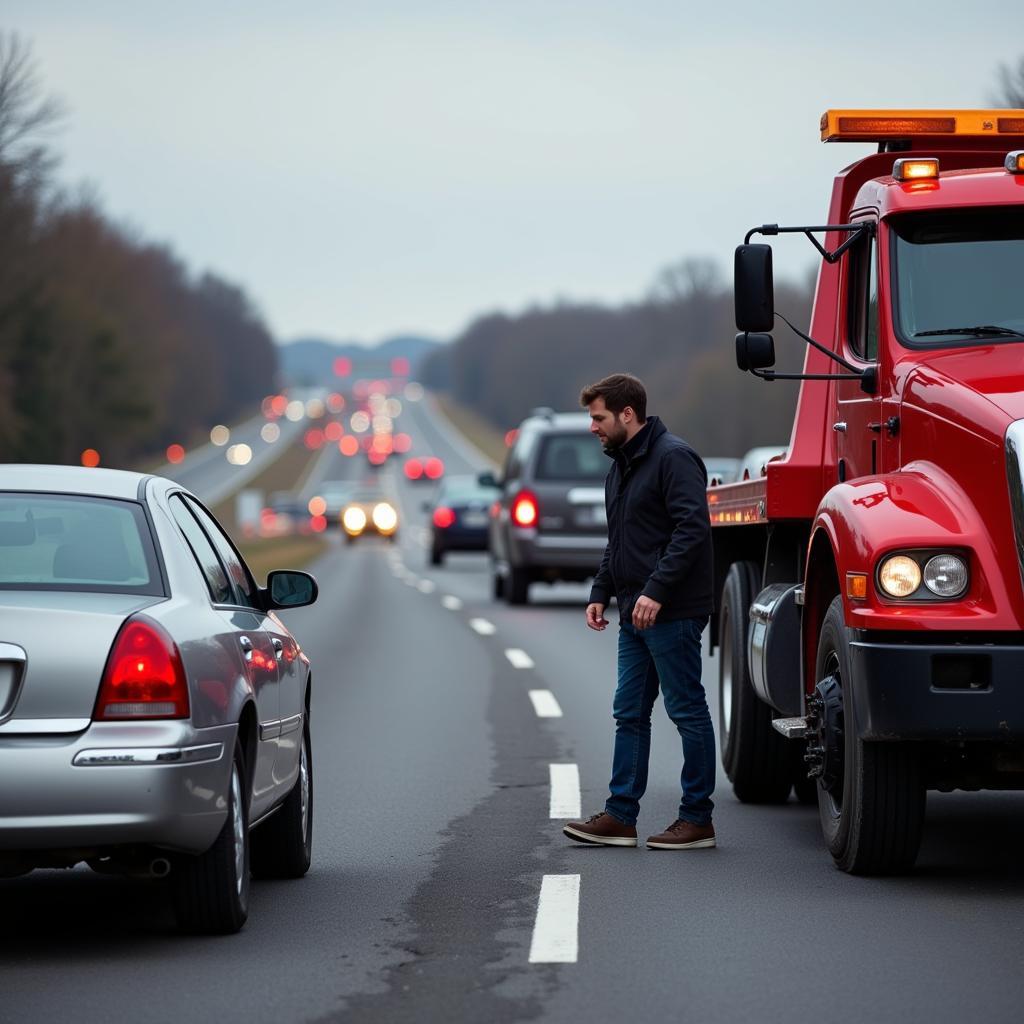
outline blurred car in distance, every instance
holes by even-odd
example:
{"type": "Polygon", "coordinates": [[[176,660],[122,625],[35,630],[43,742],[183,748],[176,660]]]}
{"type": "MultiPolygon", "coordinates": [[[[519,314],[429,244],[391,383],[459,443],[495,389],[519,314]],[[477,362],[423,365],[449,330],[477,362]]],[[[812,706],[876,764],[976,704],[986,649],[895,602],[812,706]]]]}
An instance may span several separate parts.
{"type": "Polygon", "coordinates": [[[500,493],[497,487],[482,485],[475,476],[453,476],[445,479],[432,501],[424,503],[424,508],[431,516],[430,565],[440,565],[449,551],[488,551],[489,514],[500,493]]]}
{"type": "Polygon", "coordinates": [[[310,533],[310,513],[307,506],[299,496],[290,491],[275,491],[268,496],[266,504],[261,511],[259,533],[260,537],[272,537],[287,536],[297,533],[310,533]]]}
{"type": "Polygon", "coordinates": [[[272,572],[260,588],[229,537],[195,496],[171,480],[136,473],[65,466],[0,465],[0,780],[0,878],[85,862],[96,872],[167,879],[178,923],[186,931],[227,934],[242,928],[249,911],[250,876],[301,878],[311,863],[313,803],[309,662],[274,610],[310,605],[318,596],[315,580],[305,572],[272,572]]]}
{"type": "Polygon", "coordinates": [[[316,507],[322,509],[321,513],[325,518],[328,526],[333,528],[340,524],[342,511],[349,500],[355,486],[353,481],[333,480],[322,481],[315,497],[322,499],[322,505],[318,502],[316,507]]]}
{"type": "Polygon", "coordinates": [[[707,473],[709,486],[730,483],[738,478],[741,459],[715,456],[709,456],[703,458],[707,473]]]}
{"type": "Polygon", "coordinates": [[[788,445],[780,445],[776,446],[759,446],[751,449],[741,458],[737,480],[757,479],[764,475],[766,466],[768,462],[784,456],[788,450],[788,445]]]}
{"type": "Polygon", "coordinates": [[[365,484],[355,488],[349,495],[340,513],[340,523],[349,543],[354,542],[357,538],[372,533],[393,541],[398,531],[399,520],[396,502],[377,485],[365,484]]]}
{"type": "Polygon", "coordinates": [[[442,459],[435,457],[410,457],[404,462],[403,471],[407,479],[414,482],[421,482],[436,481],[444,475],[445,468],[442,459]]]}
{"type": "Polygon", "coordinates": [[[531,582],[582,581],[594,576],[598,568],[608,539],[603,485],[610,465],[598,439],[590,433],[590,417],[585,413],[559,413],[545,409],[536,411],[519,425],[513,446],[509,449],[499,482],[490,473],[479,476],[480,484],[500,488],[496,511],[490,522],[489,543],[493,566],[494,596],[518,605],[526,603],[531,582]]]}

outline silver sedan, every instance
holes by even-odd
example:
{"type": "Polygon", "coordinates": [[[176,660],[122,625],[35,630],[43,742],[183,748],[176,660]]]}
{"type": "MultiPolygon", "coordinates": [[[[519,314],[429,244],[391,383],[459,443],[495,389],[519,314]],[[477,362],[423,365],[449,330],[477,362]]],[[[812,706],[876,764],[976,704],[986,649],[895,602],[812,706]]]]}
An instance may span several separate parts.
{"type": "Polygon", "coordinates": [[[244,924],[248,911],[250,875],[297,878],[309,870],[312,836],[312,754],[310,740],[311,665],[274,610],[309,605],[318,595],[313,576],[293,571],[272,572],[261,589],[224,531],[194,495],[168,479],[118,471],[58,466],[0,465],[0,878],[42,867],[69,867],[83,861],[97,871],[169,878],[178,923],[188,931],[232,933],[244,924]]]}

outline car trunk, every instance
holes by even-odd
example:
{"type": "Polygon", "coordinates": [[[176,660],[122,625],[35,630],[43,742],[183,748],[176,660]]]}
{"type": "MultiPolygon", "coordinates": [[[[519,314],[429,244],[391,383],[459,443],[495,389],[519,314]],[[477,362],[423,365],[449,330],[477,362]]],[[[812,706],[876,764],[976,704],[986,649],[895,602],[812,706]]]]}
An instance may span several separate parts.
{"type": "Polygon", "coordinates": [[[0,734],[74,732],[84,730],[92,714],[105,664],[118,631],[127,617],[164,599],[137,595],[43,591],[0,591],[0,734]]]}
{"type": "Polygon", "coordinates": [[[538,481],[535,486],[539,517],[538,524],[540,531],[548,535],[569,534],[576,536],[604,536],[607,532],[603,486],[588,485],[567,485],[563,482],[551,481],[538,481]]]}

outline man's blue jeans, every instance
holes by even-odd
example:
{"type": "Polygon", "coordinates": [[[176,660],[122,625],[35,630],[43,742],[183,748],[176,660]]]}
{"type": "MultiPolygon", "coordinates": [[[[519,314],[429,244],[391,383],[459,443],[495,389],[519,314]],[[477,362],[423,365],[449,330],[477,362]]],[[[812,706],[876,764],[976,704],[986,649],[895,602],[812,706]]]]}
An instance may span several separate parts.
{"type": "Polygon", "coordinates": [[[639,803],[646,789],[651,735],[651,714],[661,686],[667,711],[682,737],[683,765],[681,776],[682,795],[678,818],[703,826],[711,821],[713,806],[711,797],[715,784],[716,747],[713,727],[701,678],[701,633],[708,619],[704,617],[657,623],[642,632],[628,622],[621,623],[618,644],[618,680],[613,709],[616,727],[610,795],[605,810],[624,824],[635,825],[639,810],[639,803]]]}

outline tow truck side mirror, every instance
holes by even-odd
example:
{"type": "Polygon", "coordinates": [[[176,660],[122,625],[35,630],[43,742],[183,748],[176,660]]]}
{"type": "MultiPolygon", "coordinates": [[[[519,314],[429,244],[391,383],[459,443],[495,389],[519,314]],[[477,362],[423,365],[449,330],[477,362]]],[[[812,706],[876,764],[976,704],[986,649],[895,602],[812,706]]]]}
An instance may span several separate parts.
{"type": "Polygon", "coordinates": [[[772,250],[768,244],[743,244],[735,250],[734,281],[735,316],[737,329],[744,332],[770,332],[774,325],[774,302],[772,250]]]}
{"type": "Polygon", "coordinates": [[[750,333],[744,332],[736,335],[736,358],[739,369],[745,371],[770,368],[775,365],[775,354],[773,336],[766,333],[750,333]]]}

